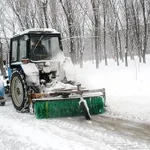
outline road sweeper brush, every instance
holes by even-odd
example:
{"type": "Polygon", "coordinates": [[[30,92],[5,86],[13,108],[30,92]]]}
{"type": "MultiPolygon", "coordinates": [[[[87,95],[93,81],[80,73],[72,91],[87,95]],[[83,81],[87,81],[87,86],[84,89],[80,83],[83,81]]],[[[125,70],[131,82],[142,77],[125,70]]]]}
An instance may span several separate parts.
{"type": "Polygon", "coordinates": [[[59,91],[58,90],[54,93],[61,94],[61,96],[49,97],[32,99],[34,104],[35,113],[37,118],[46,118],[65,117],[79,116],[83,115],[85,116],[85,118],[89,120],[91,117],[91,115],[94,115],[99,114],[104,112],[104,94],[105,90],[104,89],[94,90],[76,90],[64,90],[66,89],[59,91]],[[62,96],[63,94],[64,96],[64,97],[62,96]]]}
{"type": "Polygon", "coordinates": [[[65,117],[74,116],[85,115],[86,119],[90,119],[91,115],[95,114],[104,113],[105,95],[105,89],[89,90],[83,87],[76,81],[75,74],[75,70],[70,58],[64,56],[62,48],[60,33],[52,29],[31,29],[23,32],[14,36],[11,40],[11,44],[9,61],[9,65],[11,72],[9,70],[10,86],[10,92],[13,104],[17,111],[23,112],[30,111],[30,113],[35,113],[37,118],[44,118],[65,117]]]}

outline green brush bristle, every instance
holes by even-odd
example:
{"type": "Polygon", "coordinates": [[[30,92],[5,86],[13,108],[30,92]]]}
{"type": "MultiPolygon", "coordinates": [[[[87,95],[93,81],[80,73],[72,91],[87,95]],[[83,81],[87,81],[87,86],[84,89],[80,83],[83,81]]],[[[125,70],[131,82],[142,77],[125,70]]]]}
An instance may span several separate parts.
{"type": "MultiPolygon", "coordinates": [[[[80,98],[71,98],[69,99],[53,100],[49,100],[35,101],[34,106],[35,113],[37,118],[41,119],[44,118],[51,118],[64,117],[68,117],[79,116],[83,115],[83,113],[79,105],[80,98]]],[[[99,114],[104,112],[104,105],[103,98],[99,96],[95,96],[97,97],[93,97],[87,98],[89,97],[83,98],[86,99],[88,107],[89,107],[90,114],[93,115],[99,114]]]]}

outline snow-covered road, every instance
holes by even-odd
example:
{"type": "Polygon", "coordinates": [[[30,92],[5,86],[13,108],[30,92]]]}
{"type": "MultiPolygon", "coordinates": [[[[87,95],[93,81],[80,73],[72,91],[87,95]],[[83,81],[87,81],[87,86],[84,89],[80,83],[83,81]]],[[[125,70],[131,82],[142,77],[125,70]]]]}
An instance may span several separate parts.
{"type": "Polygon", "coordinates": [[[84,69],[77,68],[79,81],[81,81],[84,86],[91,88],[99,88],[106,87],[107,105],[105,114],[93,116],[91,121],[86,121],[83,116],[77,117],[67,118],[45,119],[39,120],[33,115],[25,113],[23,114],[16,112],[9,97],[5,106],[0,108],[0,150],[150,150],[150,108],[149,110],[150,102],[150,96],[149,92],[150,86],[150,57],[148,55],[147,64],[139,64],[133,61],[129,62],[129,67],[124,67],[124,63],[118,66],[112,61],[108,62],[111,66],[107,67],[101,64],[100,69],[96,69],[90,64],[85,64],[84,69]]]}
{"type": "Polygon", "coordinates": [[[71,150],[75,149],[78,150],[82,149],[83,150],[95,150],[122,149],[126,150],[131,149],[137,149],[141,150],[146,149],[150,149],[150,139],[149,141],[150,133],[150,125],[145,123],[135,122],[118,118],[112,115],[110,116],[106,113],[107,114],[92,116],[92,121],[87,121],[82,117],[63,118],[53,119],[47,119],[49,120],[44,119],[40,120],[36,119],[34,115],[27,114],[25,113],[23,114],[16,112],[10,100],[8,100],[6,106],[0,108],[0,149],[3,150],[54,150],[58,149],[71,150]]]}

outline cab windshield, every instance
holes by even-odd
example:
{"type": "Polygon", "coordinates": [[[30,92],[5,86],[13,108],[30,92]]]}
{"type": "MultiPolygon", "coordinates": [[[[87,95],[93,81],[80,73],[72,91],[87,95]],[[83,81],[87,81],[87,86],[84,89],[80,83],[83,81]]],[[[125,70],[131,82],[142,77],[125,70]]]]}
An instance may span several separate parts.
{"type": "Polygon", "coordinates": [[[49,60],[55,58],[57,58],[58,55],[62,54],[62,50],[60,48],[59,38],[57,36],[43,35],[34,35],[34,36],[32,35],[30,39],[30,54],[31,60],[36,60],[34,61],[43,60],[49,60]]]}

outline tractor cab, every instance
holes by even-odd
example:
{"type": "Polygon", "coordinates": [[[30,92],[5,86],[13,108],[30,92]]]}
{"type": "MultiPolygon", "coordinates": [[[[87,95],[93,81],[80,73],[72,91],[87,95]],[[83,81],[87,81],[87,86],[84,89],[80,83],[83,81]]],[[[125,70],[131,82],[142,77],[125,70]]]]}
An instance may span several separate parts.
{"type": "Polygon", "coordinates": [[[58,82],[64,83],[69,82],[75,82],[74,75],[75,70],[70,58],[65,57],[63,53],[60,33],[55,30],[51,29],[29,29],[16,35],[11,38],[10,43],[10,54],[8,62],[9,62],[8,73],[9,78],[10,82],[10,94],[15,108],[19,111],[23,112],[29,109],[29,104],[31,101],[31,96],[33,99],[33,94],[37,96],[37,95],[41,95],[51,93],[51,89],[53,85],[58,82]],[[68,68],[71,68],[71,71],[68,71],[68,68]]]}
{"type": "Polygon", "coordinates": [[[55,30],[51,29],[30,29],[16,35],[11,39],[10,58],[10,66],[14,67],[13,66],[13,64],[19,62],[23,62],[21,61],[27,59],[31,61],[49,60],[54,59],[56,60],[58,55],[63,55],[62,50],[61,38],[60,33],[55,30]]]}

